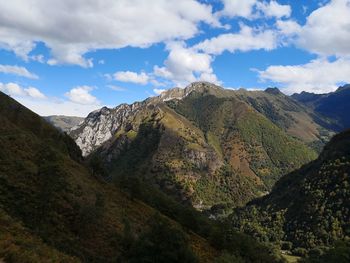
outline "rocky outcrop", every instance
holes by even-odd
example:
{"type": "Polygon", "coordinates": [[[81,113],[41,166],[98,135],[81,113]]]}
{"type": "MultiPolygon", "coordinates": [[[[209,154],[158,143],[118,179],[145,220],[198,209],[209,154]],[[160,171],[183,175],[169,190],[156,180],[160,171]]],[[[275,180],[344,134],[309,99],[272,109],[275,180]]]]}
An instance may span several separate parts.
{"type": "Polygon", "coordinates": [[[79,125],[71,129],[69,135],[75,140],[77,144],[81,149],[84,157],[88,155],[100,146],[105,142],[109,140],[128,118],[129,117],[137,112],[143,104],[138,102],[130,105],[126,104],[122,104],[112,109],[105,107],[90,113],[84,121],[79,125]]]}

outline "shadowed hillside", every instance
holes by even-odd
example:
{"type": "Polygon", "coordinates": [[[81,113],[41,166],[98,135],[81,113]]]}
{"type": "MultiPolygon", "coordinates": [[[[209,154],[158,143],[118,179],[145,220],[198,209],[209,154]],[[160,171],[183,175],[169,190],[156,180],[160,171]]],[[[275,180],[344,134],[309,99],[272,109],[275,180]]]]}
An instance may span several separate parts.
{"type": "Polygon", "coordinates": [[[349,175],[350,169],[350,131],[348,130],[335,136],[326,146],[318,159],[283,177],[278,181],[269,195],[253,201],[243,208],[233,213],[230,219],[235,229],[248,233],[260,240],[276,242],[281,242],[285,249],[292,249],[299,254],[305,249],[312,249],[325,246],[331,246],[338,240],[347,240],[350,236],[350,179],[349,175]]]}

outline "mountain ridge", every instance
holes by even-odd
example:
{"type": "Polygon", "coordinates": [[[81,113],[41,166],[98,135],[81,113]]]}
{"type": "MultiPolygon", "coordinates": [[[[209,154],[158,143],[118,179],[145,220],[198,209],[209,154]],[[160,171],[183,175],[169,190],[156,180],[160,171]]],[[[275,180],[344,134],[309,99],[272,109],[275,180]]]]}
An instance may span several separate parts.
{"type": "MultiPolygon", "coordinates": [[[[151,182],[164,191],[182,202],[189,203],[201,210],[220,203],[230,202],[235,205],[241,205],[255,197],[265,194],[281,174],[289,171],[316,157],[316,153],[300,139],[296,138],[278,121],[273,122],[273,116],[259,109],[265,105],[282,104],[286,101],[287,105],[294,103],[292,107],[281,108],[282,114],[287,116],[291,110],[298,114],[298,103],[280,94],[272,94],[263,91],[249,94],[257,94],[248,96],[241,91],[231,91],[206,82],[196,82],[183,89],[178,88],[164,92],[159,96],[129,105],[123,104],[113,109],[103,108],[90,114],[81,125],[69,132],[88,158],[100,159],[111,176],[108,180],[115,180],[127,174],[138,174],[142,178],[151,182]],[[257,100],[254,96],[258,98],[264,96],[264,104],[258,103],[252,104],[257,100]],[[271,139],[274,135],[280,143],[277,147],[271,139]],[[129,168],[133,166],[142,167],[137,170],[129,168]],[[146,144],[152,151],[142,148],[146,144]],[[140,163],[135,163],[136,156],[140,163]]],[[[318,128],[315,128],[313,138],[320,139],[318,128]]],[[[300,112],[311,119],[301,106],[300,112]]],[[[298,128],[298,123],[292,120],[292,125],[298,128]]]]}
{"type": "Polygon", "coordinates": [[[317,94],[305,92],[298,94],[293,94],[292,98],[302,103],[313,110],[317,113],[331,120],[332,120],[329,127],[337,132],[350,128],[350,118],[348,112],[350,111],[350,107],[348,102],[350,99],[350,85],[348,84],[339,87],[336,91],[324,94],[317,94]]]}

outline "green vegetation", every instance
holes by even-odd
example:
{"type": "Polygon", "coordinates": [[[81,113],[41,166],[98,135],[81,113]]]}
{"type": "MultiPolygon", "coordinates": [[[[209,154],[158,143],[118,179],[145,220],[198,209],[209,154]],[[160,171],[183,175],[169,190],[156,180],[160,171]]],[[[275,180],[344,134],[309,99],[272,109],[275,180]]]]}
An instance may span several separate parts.
{"type": "MultiPolygon", "coordinates": [[[[128,222],[136,233],[131,245],[137,244],[141,236],[146,235],[151,223],[150,219],[156,211],[143,203],[132,199],[118,188],[104,183],[102,177],[104,172],[98,159],[92,160],[91,172],[82,164],[72,159],[81,160],[79,150],[72,140],[52,127],[36,115],[6,96],[0,93],[0,120],[2,124],[0,130],[0,259],[11,262],[116,262],[125,254],[123,226],[128,222]]],[[[170,225],[174,234],[178,229],[187,241],[183,244],[198,257],[201,262],[206,262],[205,258],[213,258],[215,251],[205,239],[201,239],[193,234],[182,230],[180,225],[168,218],[164,217],[163,221],[170,225]],[[192,248],[196,243],[196,251],[192,248]]]]}
{"type": "Polygon", "coordinates": [[[306,259],[301,260],[301,263],[346,263],[350,261],[350,241],[341,242],[343,241],[339,241],[337,242],[336,242],[334,247],[330,248],[331,249],[327,248],[323,250],[322,249],[314,250],[310,251],[306,259]]]}
{"type": "Polygon", "coordinates": [[[278,181],[269,195],[253,201],[243,208],[239,209],[231,215],[230,220],[234,229],[242,231],[261,241],[273,242],[279,245],[285,250],[291,250],[295,255],[304,256],[313,250],[331,246],[338,240],[343,240],[350,237],[350,193],[350,130],[334,137],[324,150],[318,159],[283,177],[278,181]]]}
{"type": "MultiPolygon", "coordinates": [[[[280,259],[274,251],[246,236],[232,232],[229,236],[222,236],[220,240],[218,234],[224,232],[223,226],[217,225],[191,208],[183,206],[152,186],[146,181],[138,180],[136,176],[124,174],[117,183],[121,188],[107,183],[103,180],[104,172],[100,159],[91,159],[91,168],[83,164],[77,147],[66,135],[59,132],[37,116],[7,96],[0,93],[0,180],[0,259],[8,262],[166,262],[212,262],[225,251],[226,258],[239,258],[239,262],[279,262],[280,259]],[[152,261],[152,256],[156,256],[156,261],[152,261]]],[[[134,138],[135,145],[146,145],[133,155],[140,166],[147,156],[151,156],[158,139],[153,126],[144,125],[141,132],[146,141],[136,141],[140,138],[134,138]]],[[[132,163],[126,158],[121,164],[120,168],[124,168],[132,163]]]]}
{"type": "Polygon", "coordinates": [[[276,126],[263,117],[252,113],[248,113],[237,122],[237,128],[245,143],[249,153],[252,156],[251,163],[252,170],[263,180],[268,188],[271,189],[275,182],[279,179],[281,175],[285,174],[316,158],[316,153],[299,141],[290,137],[283,132],[276,126]],[[267,169],[269,173],[262,172],[267,169]]]}
{"type": "MultiPolygon", "coordinates": [[[[220,98],[212,95],[200,94],[193,92],[190,95],[180,101],[171,101],[167,104],[180,114],[186,117],[201,129],[206,136],[207,143],[212,146],[219,156],[222,156],[226,165],[230,167],[233,177],[237,177],[237,174],[242,174],[241,179],[249,174],[257,176],[263,181],[264,185],[256,185],[250,176],[245,181],[241,182],[241,186],[246,183],[250,184],[251,189],[247,191],[254,192],[256,197],[260,191],[272,188],[273,184],[279,179],[281,175],[287,173],[316,158],[316,153],[299,140],[295,139],[288,135],[280,128],[272,123],[269,119],[258,113],[244,103],[232,97],[226,97],[220,98]],[[233,155],[238,155],[241,161],[231,160],[233,155]],[[248,162],[248,165],[244,165],[243,158],[248,162]]],[[[208,182],[208,184],[197,188],[200,189],[212,189],[215,182],[208,182]]],[[[220,201],[225,202],[234,195],[237,195],[237,192],[232,191],[220,201]]],[[[224,184],[216,192],[217,194],[222,193],[226,193],[224,184]]],[[[247,199],[243,198],[235,204],[241,204],[247,199]]],[[[295,101],[291,108],[295,110],[295,101]]],[[[203,183],[206,179],[198,181],[203,183]]],[[[262,113],[266,114],[267,109],[262,113]]],[[[225,182],[228,180],[221,180],[225,182]]]]}

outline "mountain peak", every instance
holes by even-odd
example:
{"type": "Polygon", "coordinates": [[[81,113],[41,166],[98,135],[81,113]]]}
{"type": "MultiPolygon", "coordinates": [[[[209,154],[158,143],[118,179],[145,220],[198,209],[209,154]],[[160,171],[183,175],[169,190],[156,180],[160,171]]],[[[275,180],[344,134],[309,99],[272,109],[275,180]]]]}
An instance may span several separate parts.
{"type": "Polygon", "coordinates": [[[193,92],[202,93],[207,93],[215,95],[217,91],[221,91],[225,90],[221,87],[212,83],[203,81],[197,81],[199,82],[194,82],[183,88],[176,87],[165,91],[158,96],[162,101],[168,101],[174,99],[181,99],[187,96],[191,93],[193,92]]]}
{"type": "Polygon", "coordinates": [[[200,92],[206,91],[210,89],[223,90],[223,88],[219,86],[209,82],[203,81],[198,81],[190,84],[185,88],[185,90],[194,91],[194,90],[200,92]]]}
{"type": "Polygon", "coordinates": [[[282,92],[276,87],[270,87],[264,90],[266,91],[264,92],[275,95],[282,94],[282,92]]]}
{"type": "Polygon", "coordinates": [[[335,91],[337,92],[346,90],[350,90],[350,84],[346,84],[346,85],[341,86],[335,91]]]}

